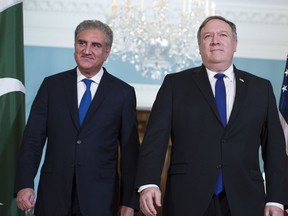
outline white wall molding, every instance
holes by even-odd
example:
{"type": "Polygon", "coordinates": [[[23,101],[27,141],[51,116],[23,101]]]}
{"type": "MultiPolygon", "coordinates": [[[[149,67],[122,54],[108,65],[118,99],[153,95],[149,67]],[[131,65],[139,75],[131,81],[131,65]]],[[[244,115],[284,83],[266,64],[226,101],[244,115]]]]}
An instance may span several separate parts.
{"type": "Polygon", "coordinates": [[[227,18],[227,19],[231,20],[236,24],[238,33],[238,48],[235,56],[246,58],[253,58],[281,60],[285,59],[288,52],[288,10],[288,2],[283,1],[283,5],[279,4],[273,4],[262,1],[255,1],[259,4],[253,4],[253,0],[249,3],[243,2],[228,1],[218,2],[216,13],[227,18]]]}
{"type": "MultiPolygon", "coordinates": [[[[288,0],[278,0],[277,4],[273,3],[273,0],[254,0],[246,1],[216,0],[216,14],[221,15],[231,20],[236,23],[238,30],[238,49],[236,53],[236,57],[251,58],[274,59],[282,59],[286,57],[288,50],[288,0]]],[[[24,41],[25,45],[60,47],[73,47],[74,40],[73,36],[75,27],[84,19],[99,19],[105,22],[107,13],[109,13],[108,2],[97,0],[92,1],[86,0],[26,0],[24,3],[24,41]]],[[[177,0],[171,0],[171,5],[177,11],[181,5],[177,0]]]]}
{"type": "Polygon", "coordinates": [[[93,13],[101,10],[103,6],[103,4],[98,1],[93,1],[73,0],[75,1],[67,0],[26,0],[24,4],[24,10],[26,11],[49,12],[53,13],[57,12],[72,13],[93,13]]]}
{"type": "Polygon", "coordinates": [[[23,5],[24,11],[24,45],[57,47],[73,47],[74,41],[74,31],[77,25],[82,21],[86,19],[96,19],[103,20],[105,17],[103,5],[101,1],[73,0],[75,1],[67,0],[26,0],[23,5]]]}
{"type": "Polygon", "coordinates": [[[265,4],[264,1],[257,4],[253,4],[253,0],[248,4],[232,1],[222,1],[220,0],[217,5],[216,9],[216,13],[217,13],[237,23],[244,23],[252,25],[260,24],[269,25],[277,25],[284,26],[288,27],[288,2],[282,5],[272,4],[274,5],[269,4],[265,4]]]}
{"type": "Polygon", "coordinates": [[[160,85],[145,84],[131,83],[131,84],[134,88],[136,93],[137,103],[137,109],[140,110],[150,110],[152,107],[158,91],[160,87],[160,85]]]}

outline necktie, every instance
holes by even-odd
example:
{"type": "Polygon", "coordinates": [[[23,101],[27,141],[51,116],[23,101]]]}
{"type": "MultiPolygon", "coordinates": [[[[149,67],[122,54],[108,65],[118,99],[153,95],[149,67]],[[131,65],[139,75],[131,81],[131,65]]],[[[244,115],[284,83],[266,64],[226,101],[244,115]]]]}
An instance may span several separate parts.
{"type": "Polygon", "coordinates": [[[92,98],[92,97],[90,89],[91,84],[93,81],[89,79],[85,79],[81,80],[86,84],[86,91],[84,93],[80,103],[79,110],[79,115],[80,125],[82,125],[82,123],[85,117],[90,105],[92,98]]]}
{"type": "MultiPolygon", "coordinates": [[[[226,127],[227,122],[226,109],[226,93],[224,81],[223,79],[225,76],[225,75],[220,73],[213,76],[218,79],[217,80],[215,86],[215,99],[219,115],[221,119],[221,121],[224,127],[226,127]]],[[[216,188],[215,189],[214,194],[217,195],[222,192],[224,188],[223,184],[223,180],[222,169],[220,169],[220,171],[216,188]]]]}

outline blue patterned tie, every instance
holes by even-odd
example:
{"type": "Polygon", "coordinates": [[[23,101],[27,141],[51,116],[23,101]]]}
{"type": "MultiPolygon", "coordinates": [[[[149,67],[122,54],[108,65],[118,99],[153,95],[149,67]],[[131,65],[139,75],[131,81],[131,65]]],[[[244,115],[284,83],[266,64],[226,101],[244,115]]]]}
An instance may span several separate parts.
{"type": "MultiPolygon", "coordinates": [[[[226,93],[224,81],[223,78],[226,76],[223,74],[219,73],[214,76],[217,80],[215,86],[215,99],[219,115],[221,119],[223,125],[225,128],[227,123],[226,104],[226,93]]],[[[220,169],[220,171],[216,188],[214,192],[215,195],[217,195],[222,192],[224,188],[223,183],[223,178],[222,169],[220,169]]]]}
{"type": "Polygon", "coordinates": [[[82,123],[85,117],[90,105],[92,98],[92,97],[90,89],[91,84],[93,81],[89,79],[84,79],[82,80],[86,85],[86,91],[84,93],[79,106],[79,115],[80,125],[82,125],[82,123]]]}

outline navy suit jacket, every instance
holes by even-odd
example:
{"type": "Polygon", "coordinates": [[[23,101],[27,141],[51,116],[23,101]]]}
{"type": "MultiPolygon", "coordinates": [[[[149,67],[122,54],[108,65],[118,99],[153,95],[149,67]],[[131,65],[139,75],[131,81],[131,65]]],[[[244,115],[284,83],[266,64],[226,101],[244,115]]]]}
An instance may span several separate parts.
{"type": "Polygon", "coordinates": [[[136,187],[148,184],[160,184],[160,178],[168,142],[170,135],[172,143],[170,162],[167,179],[163,212],[165,216],[176,216],[203,215],[207,209],[213,195],[221,166],[223,171],[224,185],[232,216],[259,216],[263,215],[265,203],[270,202],[287,203],[287,172],[287,165],[285,161],[285,142],[282,128],[280,124],[274,95],[270,82],[243,71],[234,68],[236,80],[236,95],[231,115],[225,129],[219,117],[214,97],[205,67],[201,66],[178,73],[167,75],[158,93],[152,109],[143,142],[140,148],[139,162],[136,187]],[[262,155],[266,177],[267,189],[267,194],[265,195],[263,180],[259,164],[259,147],[262,147],[262,155]]]}
{"type": "Polygon", "coordinates": [[[82,126],[79,125],[79,121],[77,101],[77,68],[45,78],[32,105],[30,115],[25,129],[21,148],[15,187],[15,193],[23,188],[34,188],[33,183],[40,161],[44,145],[47,138],[47,146],[44,163],[41,172],[35,211],[37,216],[63,216],[67,214],[71,204],[71,194],[73,176],[75,172],[78,191],[79,204],[83,215],[88,216],[102,215],[109,216],[115,216],[119,204],[138,209],[138,200],[134,185],[139,146],[139,142],[137,126],[136,103],[134,88],[108,73],[104,67],[104,73],[82,126]],[[117,157],[120,150],[121,159],[117,157]],[[119,168],[122,175],[117,174],[119,168]]]}

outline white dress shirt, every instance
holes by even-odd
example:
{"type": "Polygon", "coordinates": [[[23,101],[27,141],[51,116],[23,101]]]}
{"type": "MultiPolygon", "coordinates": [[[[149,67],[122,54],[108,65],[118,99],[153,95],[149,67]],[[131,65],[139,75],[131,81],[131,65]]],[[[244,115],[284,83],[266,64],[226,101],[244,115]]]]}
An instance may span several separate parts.
{"type": "MultiPolygon", "coordinates": [[[[233,70],[233,65],[231,65],[227,70],[222,73],[226,76],[223,79],[225,85],[226,95],[226,107],[227,119],[227,123],[229,122],[229,118],[233,107],[235,97],[236,87],[235,76],[233,70]]],[[[216,85],[217,78],[213,77],[215,76],[217,72],[214,72],[206,68],[211,87],[215,98],[215,83],[216,85]]]]}
{"type": "MultiPolygon", "coordinates": [[[[78,107],[79,107],[82,97],[86,89],[86,85],[82,80],[86,78],[83,74],[82,75],[78,68],[77,67],[77,89],[78,107]]],[[[90,78],[93,82],[91,84],[90,89],[92,97],[93,100],[94,96],[95,95],[104,72],[103,68],[101,68],[99,72],[94,76],[90,78]]]]}

